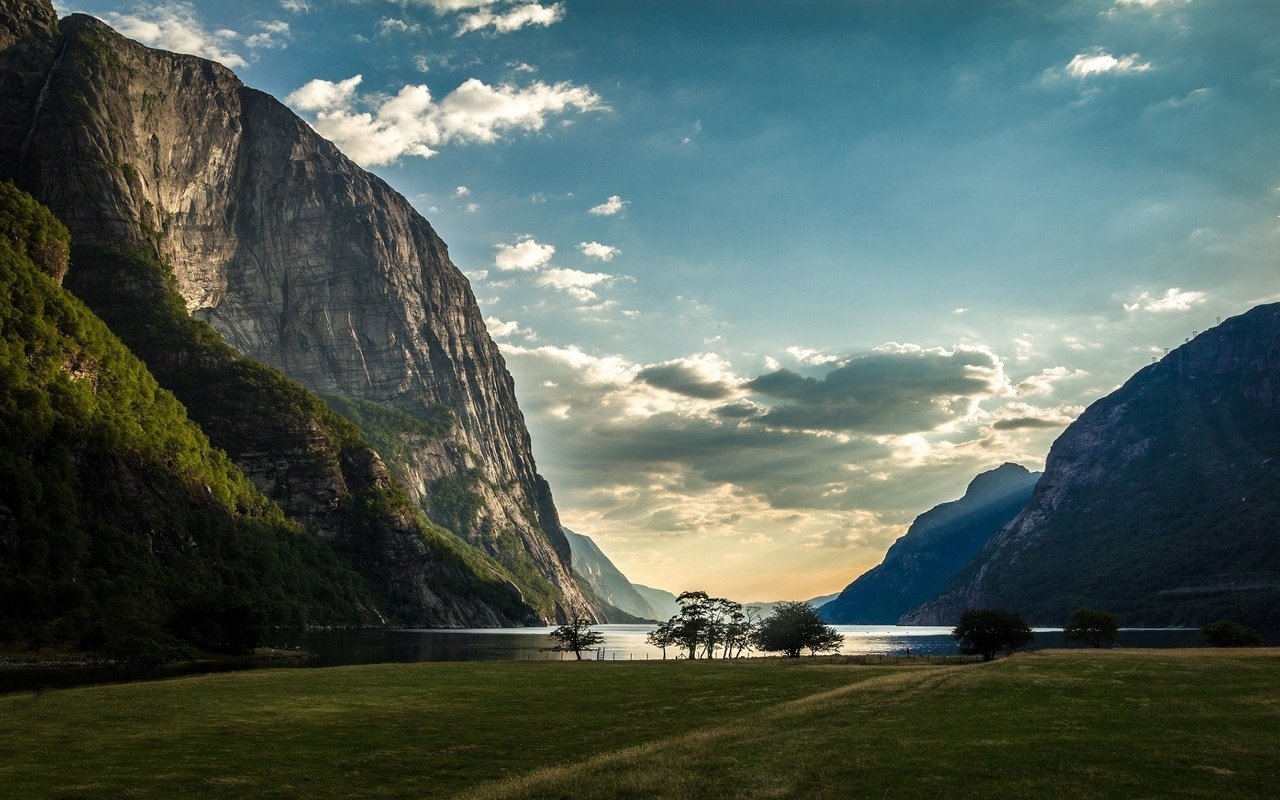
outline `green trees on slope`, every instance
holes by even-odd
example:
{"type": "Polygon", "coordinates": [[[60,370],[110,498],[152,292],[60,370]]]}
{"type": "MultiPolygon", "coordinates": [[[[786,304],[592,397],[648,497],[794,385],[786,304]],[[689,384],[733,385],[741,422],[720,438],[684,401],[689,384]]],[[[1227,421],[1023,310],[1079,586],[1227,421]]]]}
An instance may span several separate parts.
{"type": "Polygon", "coordinates": [[[49,277],[65,271],[66,233],[50,213],[10,184],[0,184],[0,639],[97,647],[129,636],[170,648],[186,641],[184,631],[209,626],[197,617],[221,614],[216,598],[233,598],[249,607],[251,619],[280,625],[355,623],[370,600],[360,578],[340,564],[328,549],[285,518],[187,418],[184,409],[93,314],[49,277]],[[216,599],[178,623],[178,605],[197,596],[216,599]]]}

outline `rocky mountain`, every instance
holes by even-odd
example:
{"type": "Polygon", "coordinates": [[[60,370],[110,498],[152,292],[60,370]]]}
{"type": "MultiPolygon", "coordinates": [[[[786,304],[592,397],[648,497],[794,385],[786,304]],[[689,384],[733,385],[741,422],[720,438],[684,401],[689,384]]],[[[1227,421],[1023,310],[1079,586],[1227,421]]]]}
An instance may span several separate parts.
{"type": "Polygon", "coordinates": [[[657,614],[656,619],[664,621],[679,613],[680,607],[676,600],[676,595],[668,591],[639,584],[632,584],[635,589],[657,614]]]}
{"type": "Polygon", "coordinates": [[[7,182],[0,184],[0,641],[18,640],[33,646],[55,643],[94,649],[131,642],[132,655],[188,645],[225,650],[230,629],[256,625],[351,625],[379,623],[375,600],[362,578],[341,563],[332,550],[287,519],[279,507],[263,496],[186,415],[183,407],[97,317],[56,283],[68,270],[69,235],[47,210],[7,182]]]}
{"type": "Polygon", "coordinates": [[[1019,610],[1034,624],[1061,624],[1075,609],[1086,606],[1114,611],[1125,625],[1199,624],[1223,617],[1270,629],[1280,628],[1280,398],[1280,304],[1270,304],[1229,319],[1138,372],[1118,390],[1090,406],[1052,446],[1043,475],[1025,509],[1003,528],[941,596],[905,617],[915,624],[951,624],[965,607],[998,606],[1019,610]]]}
{"type": "MultiPolygon", "coordinates": [[[[570,571],[570,554],[548,486],[536,470],[527,433],[502,356],[487,333],[472,292],[430,224],[384,182],[356,166],[279,102],[242,84],[229,69],[203,59],[148,49],[120,36],[98,20],[77,14],[58,21],[48,0],[0,0],[0,177],[12,177],[64,220],[79,247],[66,284],[120,324],[146,309],[161,279],[191,318],[205,322],[244,362],[183,345],[166,354],[164,342],[135,340],[128,345],[150,352],[149,365],[191,408],[203,407],[201,425],[291,517],[328,542],[360,538],[338,532],[343,507],[377,504],[357,500],[341,486],[375,484],[403,494],[435,523],[475,549],[469,572],[516,589],[519,602],[544,621],[561,617],[566,601],[586,601],[570,571]],[[311,447],[318,440],[338,440],[326,411],[316,408],[282,421],[269,414],[271,389],[258,392],[241,415],[237,391],[255,382],[251,377],[229,387],[199,382],[236,372],[263,375],[252,364],[263,363],[306,390],[355,423],[363,446],[377,441],[378,467],[373,451],[345,462],[341,447],[311,447]],[[310,452],[302,467],[272,449],[275,431],[293,431],[288,448],[310,452]],[[122,279],[141,262],[155,262],[160,277],[122,279]],[[214,389],[226,397],[222,406],[197,402],[214,389]],[[202,376],[189,367],[212,364],[218,368],[202,376]]],[[[438,578],[418,565],[443,559],[441,547],[423,549],[411,508],[387,512],[356,560],[380,581],[394,575],[394,592],[423,620],[442,613],[460,624],[511,622],[513,612],[457,606],[445,614],[438,578]]]]}
{"type": "Polygon", "coordinates": [[[652,621],[666,620],[671,614],[664,615],[650,603],[600,549],[591,538],[564,528],[571,549],[573,569],[601,600],[635,618],[652,621]]]}
{"type": "Polygon", "coordinates": [[[936,506],[917,517],[906,533],[890,547],[881,563],[858,578],[820,610],[827,622],[841,624],[895,624],[902,616],[941,593],[960,570],[974,558],[994,535],[1025,506],[1040,475],[1015,464],[1007,463],[974,478],[962,498],[936,506]]]}

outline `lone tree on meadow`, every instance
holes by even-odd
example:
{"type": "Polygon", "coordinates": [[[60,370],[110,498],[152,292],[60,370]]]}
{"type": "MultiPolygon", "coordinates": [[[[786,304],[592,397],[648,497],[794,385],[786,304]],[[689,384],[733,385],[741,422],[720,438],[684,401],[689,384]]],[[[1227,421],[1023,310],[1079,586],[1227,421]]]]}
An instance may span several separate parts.
{"type": "Polygon", "coordinates": [[[803,650],[809,650],[811,656],[821,652],[838,651],[843,643],[843,636],[833,628],[826,625],[816,610],[806,602],[784,602],[776,606],[774,612],[761,622],[753,638],[758,649],[768,652],[782,652],[786,657],[798,658],[803,650]]]}
{"type": "Polygon", "coordinates": [[[1063,630],[1064,640],[1086,643],[1095,648],[1100,648],[1105,644],[1114,643],[1118,636],[1118,621],[1115,614],[1101,610],[1082,608],[1073,613],[1063,630]]]}
{"type": "Polygon", "coordinates": [[[1015,612],[1001,609],[971,609],[963,613],[951,636],[957,640],[961,654],[981,654],[984,661],[991,661],[997,652],[1002,650],[1009,651],[1030,643],[1034,638],[1034,634],[1021,615],[1015,612]]]}
{"type": "Polygon", "coordinates": [[[574,602],[569,608],[567,621],[555,629],[549,634],[553,641],[551,651],[566,652],[573,652],[577,660],[581,660],[581,652],[595,648],[605,642],[605,636],[598,631],[592,630],[594,620],[586,607],[574,602]]]}

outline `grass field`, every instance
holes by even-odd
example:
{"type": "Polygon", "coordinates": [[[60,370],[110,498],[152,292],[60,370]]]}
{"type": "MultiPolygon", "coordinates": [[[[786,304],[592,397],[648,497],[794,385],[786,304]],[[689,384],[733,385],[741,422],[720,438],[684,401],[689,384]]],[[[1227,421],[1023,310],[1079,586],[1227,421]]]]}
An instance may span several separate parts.
{"type": "Polygon", "coordinates": [[[985,665],[880,667],[817,661],[425,664],[247,672],[0,697],[0,796],[17,798],[648,797],[716,798],[973,797],[1280,797],[1280,649],[1245,651],[1059,651],[1019,656],[985,665]]]}

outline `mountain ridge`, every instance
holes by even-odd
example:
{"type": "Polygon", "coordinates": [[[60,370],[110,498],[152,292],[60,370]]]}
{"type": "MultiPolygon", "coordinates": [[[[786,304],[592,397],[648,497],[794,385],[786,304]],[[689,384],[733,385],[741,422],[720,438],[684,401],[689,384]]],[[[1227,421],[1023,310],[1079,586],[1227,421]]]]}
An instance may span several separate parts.
{"type": "Polygon", "coordinates": [[[970,562],[996,533],[1025,506],[1040,475],[1016,464],[1006,463],[973,478],[961,498],[934,507],[918,516],[905,534],[891,545],[881,563],[852,582],[836,598],[822,607],[823,618],[835,624],[896,624],[902,616],[939,594],[956,574],[970,562]]]}
{"type": "Polygon", "coordinates": [[[447,248],[426,220],[386,183],[362,170],[275,99],[247,87],[226,67],[196,57],[152,50],[122,37],[94,17],[71,15],[50,28],[52,6],[45,0],[17,4],[4,0],[7,17],[0,41],[10,44],[0,56],[6,79],[0,94],[3,107],[25,111],[30,124],[0,131],[0,167],[59,215],[81,247],[141,247],[170,269],[188,313],[209,323],[238,352],[280,370],[314,392],[377,404],[424,419],[447,407],[457,421],[444,436],[426,441],[413,430],[393,432],[403,445],[386,466],[416,504],[433,519],[502,564],[543,620],[563,619],[565,602],[586,601],[569,569],[569,554],[549,487],[536,470],[528,435],[503,358],[488,334],[467,281],[449,260],[447,248]]]}
{"type": "Polygon", "coordinates": [[[1280,481],[1280,306],[1270,303],[1228,319],[1136,373],[1118,390],[1092,404],[1052,445],[1044,473],[1025,509],[999,532],[942,595],[906,616],[910,624],[949,624],[967,607],[998,605],[1018,610],[1036,624],[1060,624],[1079,606],[1101,607],[1117,613],[1125,625],[1198,625],[1224,616],[1269,629],[1280,628],[1280,503],[1274,490],[1280,481]],[[1272,579],[1241,586],[1223,574],[1267,572],[1272,579]]]}

